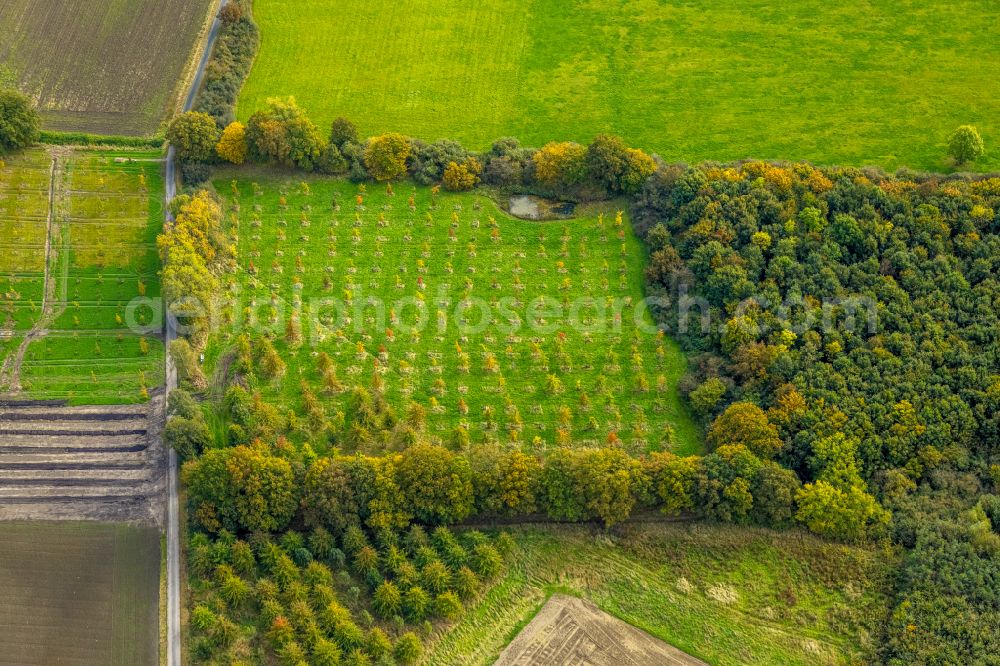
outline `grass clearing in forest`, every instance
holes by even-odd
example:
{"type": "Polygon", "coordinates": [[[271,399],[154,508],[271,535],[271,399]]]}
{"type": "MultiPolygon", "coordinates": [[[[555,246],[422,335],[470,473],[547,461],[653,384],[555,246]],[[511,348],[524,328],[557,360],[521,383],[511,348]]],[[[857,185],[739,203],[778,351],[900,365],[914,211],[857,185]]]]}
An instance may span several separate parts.
{"type": "Polygon", "coordinates": [[[239,101],[238,116],[244,120],[270,97],[293,95],[325,133],[334,116],[353,118],[364,136],[396,130],[428,141],[449,137],[476,151],[507,135],[537,147],[555,139],[587,143],[598,133],[611,132],[670,161],[757,159],[807,160],[817,163],[946,170],[946,138],[959,124],[977,125],[986,142],[988,154],[968,169],[1000,169],[1000,96],[995,85],[983,85],[984,68],[1000,63],[1000,42],[995,37],[1000,5],[989,0],[887,0],[876,4],[770,0],[654,2],[598,0],[486,0],[470,4],[452,0],[254,0],[254,15],[262,34],[262,48],[239,101]]]}
{"type": "MultiPolygon", "coordinates": [[[[431,189],[398,182],[392,195],[381,184],[367,190],[341,180],[312,178],[302,182],[268,176],[267,172],[222,172],[214,185],[226,203],[226,219],[237,221],[240,272],[228,278],[232,330],[269,335],[288,368],[281,378],[258,372],[254,388],[285,407],[301,407],[303,383],[318,396],[325,395],[326,417],[337,427],[352,386],[371,388],[377,379],[389,403],[402,415],[412,401],[425,409],[430,438],[448,442],[460,424],[476,442],[487,436],[531,449],[571,441],[578,445],[601,445],[616,436],[633,454],[667,447],[686,454],[700,450],[701,433],[683,406],[676,386],[687,365],[677,344],[655,331],[643,299],[644,250],[612,203],[586,209],[575,219],[535,223],[511,218],[482,194],[434,194],[431,189]],[[321,352],[329,357],[333,371],[323,371],[321,352]]],[[[234,340],[229,333],[215,339],[208,353],[209,361],[234,340]]]]}
{"type": "Polygon", "coordinates": [[[440,632],[423,663],[435,665],[490,665],[554,592],[587,598],[611,614],[714,666],[732,666],[780,664],[810,666],[857,663],[872,646],[873,632],[883,617],[893,557],[872,549],[833,544],[797,531],[781,533],[763,529],[686,523],[644,523],[622,526],[609,535],[582,526],[506,527],[518,545],[505,572],[479,602],[472,605],[458,623],[440,632]]]}
{"type": "Polygon", "coordinates": [[[0,661],[21,666],[45,666],[70,663],[81,666],[154,666],[157,662],[159,539],[157,529],[118,523],[46,522],[0,522],[0,645],[0,661]]]}

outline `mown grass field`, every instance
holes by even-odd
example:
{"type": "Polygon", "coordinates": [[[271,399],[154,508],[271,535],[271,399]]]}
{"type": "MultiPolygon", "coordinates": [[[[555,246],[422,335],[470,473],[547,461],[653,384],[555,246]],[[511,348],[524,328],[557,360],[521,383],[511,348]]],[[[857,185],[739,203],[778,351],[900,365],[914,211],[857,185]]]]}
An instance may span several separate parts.
{"type": "Polygon", "coordinates": [[[162,229],[162,164],[159,153],[90,151],[80,150],[60,157],[55,190],[50,269],[50,315],[44,325],[44,334],[28,345],[21,371],[21,387],[30,398],[67,399],[74,403],[115,403],[140,401],[143,385],[149,390],[162,384],[164,351],[158,328],[159,262],[155,247],[156,234],[162,229]],[[136,299],[150,299],[137,307],[136,299]]]}
{"type": "Polygon", "coordinates": [[[594,601],[601,609],[715,666],[780,665],[810,666],[860,663],[874,640],[873,632],[884,615],[888,577],[895,557],[879,551],[832,544],[804,534],[697,524],[642,524],[623,527],[612,536],[600,535],[585,527],[507,528],[519,545],[501,579],[427,650],[426,665],[490,665],[554,591],[584,597],[594,601]]]}
{"type": "MultiPolygon", "coordinates": [[[[672,425],[678,451],[693,452],[700,448],[700,432],[682,406],[676,385],[687,364],[678,346],[654,330],[643,300],[643,252],[628,223],[611,204],[583,211],[578,219],[555,222],[526,222],[507,216],[488,198],[475,194],[433,194],[430,189],[399,183],[391,196],[382,185],[365,190],[344,181],[315,178],[303,183],[241,170],[233,181],[223,172],[214,185],[226,201],[228,219],[237,219],[240,273],[230,277],[232,330],[271,335],[289,370],[279,381],[260,376],[258,388],[267,396],[298,408],[303,380],[318,396],[328,395],[327,416],[334,421],[352,386],[371,387],[377,374],[388,400],[403,414],[411,400],[425,408],[431,437],[447,442],[456,426],[463,424],[476,442],[485,435],[533,448],[565,441],[602,445],[613,432],[633,452],[662,448],[665,428],[672,425]],[[322,351],[331,357],[338,386],[332,387],[321,373],[317,356],[322,351]],[[293,345],[285,333],[292,318],[299,322],[303,342],[293,345]]],[[[232,337],[216,339],[208,360],[232,337]]]]}
{"type": "Polygon", "coordinates": [[[0,523],[0,663],[28,666],[49,666],[53,664],[73,664],[79,666],[150,666],[157,665],[159,541],[156,529],[117,523],[33,522],[0,523]]]}
{"type": "Polygon", "coordinates": [[[766,0],[657,2],[593,0],[489,0],[469,4],[454,0],[255,0],[254,14],[262,30],[262,49],[241,97],[238,116],[245,119],[269,97],[293,95],[324,129],[337,114],[353,118],[365,135],[393,130],[428,140],[451,138],[479,150],[500,136],[515,136],[536,147],[552,139],[587,141],[600,132],[612,132],[671,161],[729,160],[746,158],[808,160],[818,163],[946,169],[946,137],[958,124],[977,124],[989,151],[972,169],[1000,169],[1000,98],[984,73],[1000,64],[1000,42],[995,38],[1000,6],[989,0],[889,0],[875,4],[766,0]]]}
{"type": "Polygon", "coordinates": [[[198,38],[206,24],[210,7],[216,7],[216,0],[76,0],[72,2],[52,2],[48,0],[5,0],[0,6],[0,79],[11,79],[17,87],[37,101],[45,128],[117,135],[147,135],[156,133],[161,122],[177,105],[198,38]]]}
{"type": "Polygon", "coordinates": [[[44,284],[45,252],[51,158],[42,150],[31,150],[16,155],[0,158],[4,164],[0,171],[0,365],[20,343],[26,330],[30,329],[40,316],[44,284]]]}

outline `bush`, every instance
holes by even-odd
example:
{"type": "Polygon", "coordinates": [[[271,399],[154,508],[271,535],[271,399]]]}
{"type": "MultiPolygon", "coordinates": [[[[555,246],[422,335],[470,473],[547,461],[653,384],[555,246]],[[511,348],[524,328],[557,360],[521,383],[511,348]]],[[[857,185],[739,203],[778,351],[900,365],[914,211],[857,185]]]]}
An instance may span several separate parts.
{"type": "Polygon", "coordinates": [[[407,160],[411,153],[411,145],[409,139],[401,134],[389,133],[371,138],[364,149],[364,164],[371,176],[379,181],[388,181],[397,179],[406,173],[407,160]]]}
{"type": "Polygon", "coordinates": [[[476,159],[471,157],[461,164],[450,162],[445,169],[443,177],[443,184],[445,189],[451,191],[465,191],[470,190],[479,182],[479,175],[482,171],[481,166],[476,159]]]}
{"type": "MultiPolygon", "coordinates": [[[[222,133],[221,137],[215,148],[217,155],[222,159],[234,164],[239,165],[244,163],[247,157],[248,150],[246,136],[246,126],[237,121],[229,124],[222,133]]],[[[225,5],[228,7],[234,5],[225,5]]]]}
{"type": "Polygon", "coordinates": [[[358,131],[353,122],[346,118],[338,117],[331,123],[330,143],[340,148],[347,143],[359,143],[359,138],[358,131]]]}
{"type": "Polygon", "coordinates": [[[188,112],[180,115],[171,122],[166,134],[167,140],[175,150],[177,158],[183,162],[209,162],[216,157],[215,148],[220,139],[220,133],[213,118],[204,112],[188,112]]]}
{"type": "Polygon", "coordinates": [[[181,172],[182,180],[185,186],[191,188],[195,188],[208,182],[211,176],[211,166],[202,162],[181,162],[181,172]]]}
{"type": "Polygon", "coordinates": [[[440,140],[430,144],[419,141],[413,141],[413,148],[409,163],[409,172],[412,178],[417,182],[424,185],[429,185],[441,182],[449,163],[464,164],[470,155],[458,142],[450,140],[440,140]]]}
{"type": "Polygon", "coordinates": [[[397,641],[394,650],[394,656],[399,663],[404,666],[408,666],[417,663],[423,652],[423,647],[419,638],[412,632],[405,632],[397,641]]]}
{"type": "Polygon", "coordinates": [[[186,418],[178,416],[173,416],[168,420],[164,430],[164,436],[166,443],[174,449],[181,461],[189,460],[199,455],[211,445],[212,439],[210,430],[202,418],[186,418]]]}
{"type": "Polygon", "coordinates": [[[556,190],[567,190],[581,184],[587,177],[586,148],[576,143],[570,142],[550,142],[532,156],[535,167],[535,177],[538,182],[556,190]]]}
{"type": "Polygon", "coordinates": [[[28,98],[15,90],[0,90],[0,154],[11,151],[18,150],[33,144],[39,140],[40,119],[37,112],[28,98]]]}

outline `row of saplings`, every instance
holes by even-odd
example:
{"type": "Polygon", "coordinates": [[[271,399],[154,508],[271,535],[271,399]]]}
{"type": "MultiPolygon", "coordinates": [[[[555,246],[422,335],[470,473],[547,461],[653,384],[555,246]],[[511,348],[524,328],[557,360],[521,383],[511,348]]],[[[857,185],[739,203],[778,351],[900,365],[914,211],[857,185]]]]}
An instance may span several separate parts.
{"type": "Polygon", "coordinates": [[[428,535],[422,527],[413,524],[407,531],[379,530],[373,539],[356,525],[346,528],[338,538],[320,526],[307,534],[288,530],[279,540],[259,531],[243,541],[224,529],[213,541],[202,532],[192,536],[189,559],[195,602],[190,619],[195,635],[191,656],[203,662],[258,663],[270,652],[285,666],[412,664],[420,658],[424,646],[419,634],[432,635],[435,622],[454,622],[462,616],[463,603],[478,596],[483,582],[498,576],[514,542],[505,532],[493,539],[479,531],[466,531],[456,535],[441,526],[428,535]]]}

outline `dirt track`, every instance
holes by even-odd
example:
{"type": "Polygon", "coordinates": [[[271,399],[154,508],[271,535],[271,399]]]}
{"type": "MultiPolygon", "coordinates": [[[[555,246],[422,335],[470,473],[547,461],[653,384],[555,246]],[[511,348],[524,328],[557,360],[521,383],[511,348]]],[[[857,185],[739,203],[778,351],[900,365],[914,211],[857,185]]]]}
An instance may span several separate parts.
{"type": "Polygon", "coordinates": [[[591,602],[573,597],[558,594],[552,596],[535,617],[501,654],[495,666],[708,666],[705,662],[690,656],[662,641],[604,612],[591,602]]]}

